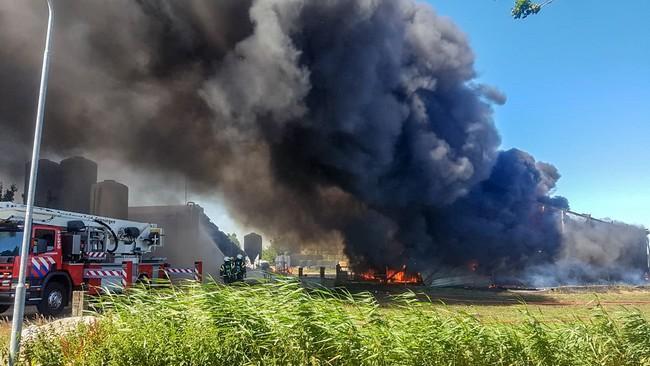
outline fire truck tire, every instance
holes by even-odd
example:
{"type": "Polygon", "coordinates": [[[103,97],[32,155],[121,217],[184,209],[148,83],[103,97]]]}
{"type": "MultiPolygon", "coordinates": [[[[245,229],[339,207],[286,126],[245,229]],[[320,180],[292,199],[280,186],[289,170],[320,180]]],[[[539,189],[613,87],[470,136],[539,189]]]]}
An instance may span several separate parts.
{"type": "Polygon", "coordinates": [[[64,309],[68,302],[68,292],[65,286],[58,282],[49,282],[45,288],[41,302],[37,306],[38,312],[43,315],[52,316],[60,314],[64,309]]]}
{"type": "Polygon", "coordinates": [[[0,314],[1,314],[7,311],[11,306],[12,305],[0,305],[0,314]]]}

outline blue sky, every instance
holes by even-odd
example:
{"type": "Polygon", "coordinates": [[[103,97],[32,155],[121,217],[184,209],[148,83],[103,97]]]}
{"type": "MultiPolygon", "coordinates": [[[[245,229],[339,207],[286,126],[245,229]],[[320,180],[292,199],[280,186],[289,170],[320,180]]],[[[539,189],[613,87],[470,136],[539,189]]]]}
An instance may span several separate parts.
{"type": "Polygon", "coordinates": [[[553,163],[562,174],[556,193],[569,198],[572,209],[599,217],[607,217],[650,227],[650,24],[647,18],[650,13],[650,0],[603,1],[583,0],[556,0],[539,14],[522,21],[510,18],[511,0],[429,0],[439,14],[449,16],[468,36],[476,55],[476,68],[481,81],[496,86],[508,95],[507,105],[496,108],[495,119],[503,140],[503,148],[516,147],[529,152],[539,160],[553,163]]]}

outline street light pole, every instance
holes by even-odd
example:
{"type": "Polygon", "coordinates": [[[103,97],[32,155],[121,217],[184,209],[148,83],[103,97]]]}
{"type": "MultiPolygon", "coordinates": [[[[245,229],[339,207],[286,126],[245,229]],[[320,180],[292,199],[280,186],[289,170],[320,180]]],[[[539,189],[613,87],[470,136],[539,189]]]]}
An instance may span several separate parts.
{"type": "Polygon", "coordinates": [[[9,366],[13,366],[17,363],[18,359],[25,303],[25,289],[26,272],[32,235],[31,235],[33,208],[35,191],[39,161],[41,139],[47,88],[47,84],[49,68],[49,56],[52,28],[54,15],[51,0],[47,0],[48,10],[48,21],[40,84],[36,121],[28,190],[26,211],[24,223],[24,230],[20,254],[20,265],[18,281],[16,288],[12,324],[12,328],[9,355],[9,366]]]}

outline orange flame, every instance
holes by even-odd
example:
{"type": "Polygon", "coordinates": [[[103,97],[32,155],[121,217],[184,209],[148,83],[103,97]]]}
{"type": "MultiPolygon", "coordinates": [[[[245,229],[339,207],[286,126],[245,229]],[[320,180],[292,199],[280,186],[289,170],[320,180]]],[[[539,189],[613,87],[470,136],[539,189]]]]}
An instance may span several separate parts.
{"type": "Polygon", "coordinates": [[[378,281],[383,283],[398,284],[417,284],[422,283],[422,276],[418,273],[414,273],[406,271],[406,266],[403,266],[401,270],[386,268],[386,273],[378,273],[374,270],[369,270],[358,275],[359,279],[367,281],[378,281]]]}
{"type": "Polygon", "coordinates": [[[419,273],[408,273],[404,267],[402,270],[396,271],[398,270],[387,269],[387,283],[403,283],[407,284],[409,283],[413,284],[421,282],[421,277],[419,273]]]}
{"type": "Polygon", "coordinates": [[[363,280],[371,281],[377,279],[373,270],[369,270],[365,272],[360,274],[359,277],[363,280]]]}

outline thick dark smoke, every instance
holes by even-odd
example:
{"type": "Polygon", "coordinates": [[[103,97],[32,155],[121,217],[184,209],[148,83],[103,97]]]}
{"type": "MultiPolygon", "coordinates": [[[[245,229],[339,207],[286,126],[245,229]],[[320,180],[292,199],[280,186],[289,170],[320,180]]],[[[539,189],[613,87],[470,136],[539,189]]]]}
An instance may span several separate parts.
{"type": "Polygon", "coordinates": [[[440,235],[440,241],[447,244],[450,249],[441,255],[447,255],[459,265],[469,257],[477,259],[481,266],[498,267],[520,270],[522,265],[549,262],[554,258],[560,248],[560,233],[557,224],[557,211],[542,209],[542,202],[553,188],[559,176],[553,167],[542,163],[538,163],[527,153],[517,150],[509,150],[500,154],[489,178],[473,188],[468,195],[458,200],[448,208],[431,212],[428,217],[433,235],[440,235]]]}
{"type": "MultiPolygon", "coordinates": [[[[465,36],[450,20],[438,16],[429,6],[409,0],[311,0],[119,1],[56,2],[57,18],[44,142],[47,154],[83,153],[121,161],[147,178],[147,173],[185,175],[197,190],[221,193],[238,221],[297,245],[325,245],[342,240],[355,268],[409,265],[422,271],[435,265],[458,266],[476,260],[484,273],[506,269],[511,272],[556,262],[567,251],[557,208],[569,208],[566,199],[550,196],[560,175],[555,168],[517,150],[498,152],[500,140],[492,119],[492,104],[504,104],[506,96],[494,87],[475,82],[474,56],[465,36]]],[[[1,144],[0,173],[19,179],[29,148],[46,10],[40,1],[8,0],[0,3],[0,112],[1,144]]]]}

